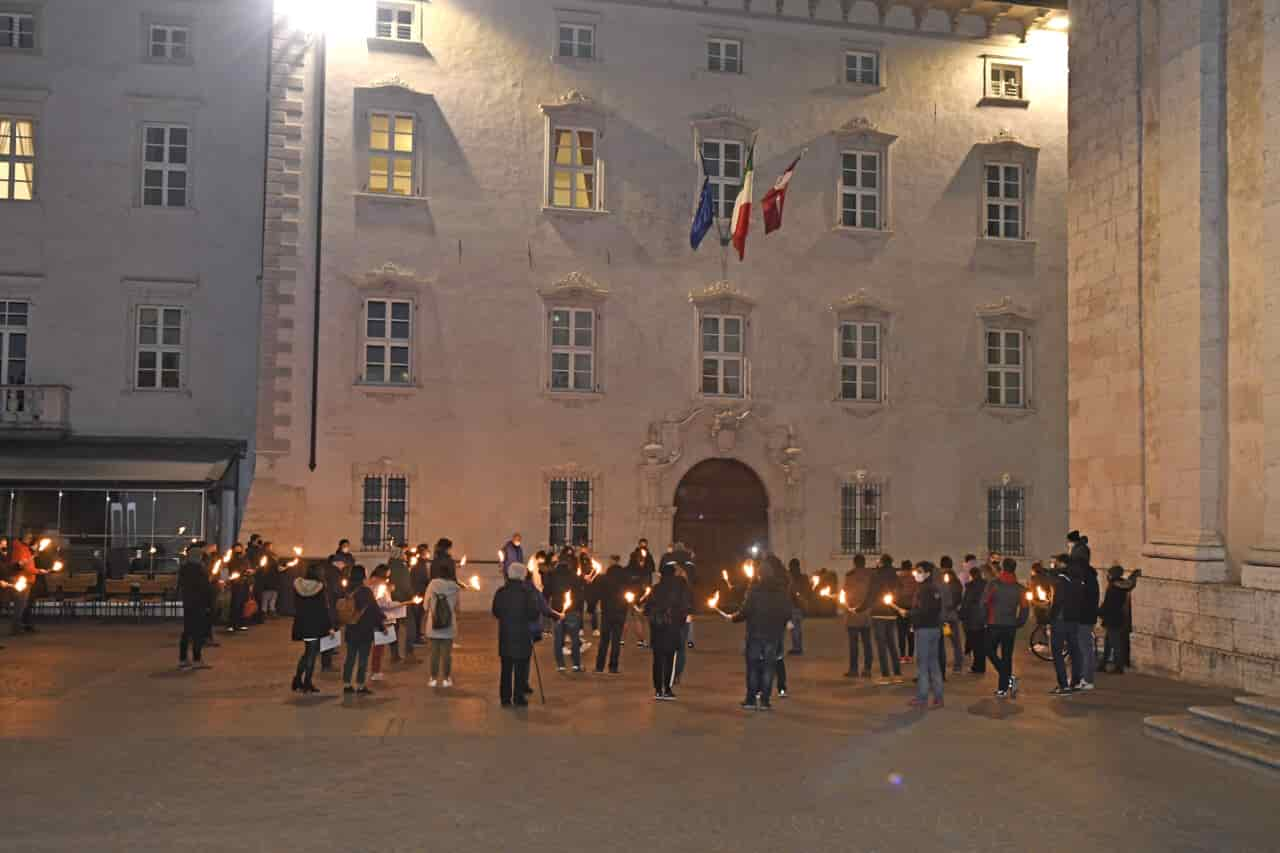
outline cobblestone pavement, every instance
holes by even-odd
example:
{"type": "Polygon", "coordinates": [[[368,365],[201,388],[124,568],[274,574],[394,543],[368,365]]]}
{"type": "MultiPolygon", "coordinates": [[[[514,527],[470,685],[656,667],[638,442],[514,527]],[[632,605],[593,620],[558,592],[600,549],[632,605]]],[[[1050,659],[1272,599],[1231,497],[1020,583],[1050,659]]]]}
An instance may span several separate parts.
{"type": "Polygon", "coordinates": [[[771,714],[741,712],[741,627],[702,621],[677,703],[651,701],[648,654],[626,646],[621,677],[556,674],[546,642],[539,652],[548,701],[524,711],[502,710],[496,699],[495,631],[487,618],[469,613],[463,618],[452,691],[428,689],[425,666],[390,667],[375,696],[344,701],[331,675],[321,697],[297,698],[287,690],[299,646],[289,643],[284,620],[229,637],[207,653],[210,671],[177,672],[175,623],[137,625],[49,624],[38,636],[8,639],[0,657],[1,851],[519,851],[1016,851],[1274,851],[1280,843],[1280,780],[1146,738],[1142,716],[1227,699],[1224,694],[1139,675],[1100,678],[1098,691],[1064,700],[1050,698],[1051,667],[1022,654],[1023,694],[1017,702],[993,699],[991,677],[951,676],[945,710],[924,713],[906,708],[912,685],[877,687],[843,678],[844,630],[835,622],[808,622],[808,656],[790,659],[792,695],[771,714]]]}

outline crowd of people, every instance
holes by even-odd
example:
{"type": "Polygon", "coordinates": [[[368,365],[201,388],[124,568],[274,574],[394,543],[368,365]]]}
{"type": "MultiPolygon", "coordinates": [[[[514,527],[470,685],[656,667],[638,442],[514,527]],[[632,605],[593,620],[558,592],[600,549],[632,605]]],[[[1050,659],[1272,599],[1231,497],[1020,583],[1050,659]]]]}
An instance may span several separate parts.
{"type": "MultiPolygon", "coordinates": [[[[874,569],[858,554],[842,581],[827,568],[808,576],[795,558],[785,566],[775,554],[754,555],[735,571],[700,580],[693,550],[676,541],[657,557],[641,538],[625,560],[617,553],[602,562],[585,546],[538,551],[527,558],[520,533],[513,534],[498,551],[502,583],[493,595],[491,613],[497,622],[501,663],[500,700],[503,706],[527,705],[535,644],[549,639],[558,672],[585,673],[584,654],[595,645],[594,672],[617,674],[625,643],[650,651],[655,701],[673,701],[695,642],[695,612],[712,612],[745,627],[745,709],[768,710],[774,695],[787,696],[787,655],[804,655],[804,618],[815,614],[842,615],[848,636],[848,679],[871,679],[878,662],[879,684],[903,683],[903,665],[915,663],[915,708],[942,708],[950,653],[952,674],[985,676],[989,662],[996,674],[995,697],[1016,699],[1020,685],[1014,670],[1016,632],[1032,618],[1047,629],[1056,676],[1055,697],[1094,689],[1096,672],[1123,672],[1129,662],[1130,594],[1142,572],[1111,567],[1104,596],[1086,537],[1073,530],[1067,537],[1067,550],[1047,563],[1032,563],[1028,584],[1019,581],[1017,560],[991,553],[984,564],[968,553],[957,570],[950,556],[915,563],[882,555],[874,569]],[[1093,631],[1100,618],[1107,637],[1099,662],[1093,631]],[[714,591],[703,607],[698,595],[714,591]]],[[[328,558],[301,566],[301,550],[287,563],[268,541],[256,535],[219,556],[214,544],[196,542],[188,548],[178,576],[184,619],[178,652],[180,669],[205,668],[203,649],[214,644],[215,621],[234,634],[285,612],[293,614],[292,639],[303,644],[291,688],[296,692],[316,694],[315,670],[335,671],[338,650],[346,647],[341,669],[344,692],[364,696],[383,675],[384,657],[415,664],[419,646],[428,648],[430,687],[453,687],[453,650],[464,588],[481,589],[478,576],[463,584],[449,538],[413,547],[401,543],[371,571],[358,564],[345,538],[328,558]]],[[[60,570],[39,564],[46,542],[28,535],[0,542],[0,587],[13,602],[12,633],[33,632],[29,595],[41,573],[60,570]]]]}

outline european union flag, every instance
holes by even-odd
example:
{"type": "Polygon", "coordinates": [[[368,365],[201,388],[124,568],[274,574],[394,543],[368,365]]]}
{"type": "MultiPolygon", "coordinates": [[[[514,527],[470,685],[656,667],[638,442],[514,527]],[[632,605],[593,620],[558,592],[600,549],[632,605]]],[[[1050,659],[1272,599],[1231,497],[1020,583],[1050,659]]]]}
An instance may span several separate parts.
{"type": "Polygon", "coordinates": [[[715,218],[715,198],[709,179],[705,178],[701,193],[700,202],[693,218],[690,235],[691,248],[697,250],[700,244],[712,226],[715,218]]]}

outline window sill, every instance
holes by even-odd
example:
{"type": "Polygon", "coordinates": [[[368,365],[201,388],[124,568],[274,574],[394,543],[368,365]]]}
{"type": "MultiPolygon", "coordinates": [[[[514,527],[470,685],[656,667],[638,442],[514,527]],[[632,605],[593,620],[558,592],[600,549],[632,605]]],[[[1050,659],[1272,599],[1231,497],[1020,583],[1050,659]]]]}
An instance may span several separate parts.
{"type": "Polygon", "coordinates": [[[405,397],[412,396],[420,391],[422,386],[417,383],[401,384],[383,384],[369,383],[357,381],[352,386],[362,393],[373,396],[405,397]]]}
{"type": "Polygon", "coordinates": [[[1017,251],[1021,250],[1026,251],[1033,250],[1037,245],[1037,241],[1029,239],[1011,238],[1000,238],[985,236],[980,236],[977,241],[979,246],[985,246],[998,247],[1002,250],[1007,251],[1017,251]]]}
{"type": "Polygon", "coordinates": [[[591,391],[553,390],[544,388],[540,393],[541,397],[548,400],[567,403],[601,402],[605,396],[604,391],[591,391]]]}
{"type": "Polygon", "coordinates": [[[1024,99],[1002,98],[988,96],[982,98],[978,103],[978,107],[999,107],[1006,108],[1025,109],[1029,108],[1029,100],[1024,99]]]}
{"type": "Polygon", "coordinates": [[[356,191],[352,193],[353,198],[374,203],[400,206],[421,207],[429,207],[430,197],[423,195],[405,195],[364,191],[356,191]]]}
{"type": "Polygon", "coordinates": [[[1038,416],[1038,411],[1033,404],[1022,407],[1000,406],[983,402],[979,408],[986,414],[1002,422],[1011,423],[1038,416]]]}
{"type": "Polygon", "coordinates": [[[392,52],[420,56],[431,56],[423,42],[412,40],[404,40],[389,38],[367,37],[367,50],[374,51],[392,52]]]}
{"type": "Polygon", "coordinates": [[[875,229],[851,227],[840,225],[831,227],[831,231],[842,236],[857,239],[875,239],[886,240],[894,236],[895,232],[890,229],[875,229]]]}
{"type": "Polygon", "coordinates": [[[557,215],[571,217],[589,218],[608,215],[610,211],[606,209],[584,209],[559,207],[548,205],[544,205],[541,209],[544,215],[557,215]]]}

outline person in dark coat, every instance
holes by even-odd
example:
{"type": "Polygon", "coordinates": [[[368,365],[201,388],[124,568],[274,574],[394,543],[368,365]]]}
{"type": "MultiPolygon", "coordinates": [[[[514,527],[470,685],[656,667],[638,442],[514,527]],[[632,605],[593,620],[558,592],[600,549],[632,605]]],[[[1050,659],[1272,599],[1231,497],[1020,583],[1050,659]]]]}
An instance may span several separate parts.
{"type": "Polygon", "coordinates": [[[498,621],[499,635],[499,652],[501,660],[500,699],[502,707],[526,706],[529,689],[529,670],[533,649],[533,639],[530,626],[538,622],[541,612],[536,593],[525,584],[527,570],[524,564],[516,562],[507,567],[507,582],[495,592],[491,612],[498,621]]]}
{"type": "Polygon", "coordinates": [[[358,565],[351,570],[349,582],[353,590],[354,620],[344,628],[344,638],[347,646],[343,670],[344,694],[367,695],[373,692],[366,686],[367,671],[375,634],[385,628],[385,618],[381,608],[378,604],[363,567],[358,565]],[[351,679],[355,669],[355,689],[351,679]]]}
{"type": "Polygon", "coordinates": [[[178,583],[183,605],[184,624],[179,646],[179,669],[188,669],[193,665],[188,663],[188,646],[190,646],[195,669],[207,668],[202,659],[202,651],[210,631],[210,622],[213,603],[213,590],[210,577],[211,565],[216,548],[213,544],[200,542],[192,545],[179,572],[178,583]]]}
{"type": "Polygon", "coordinates": [[[760,577],[751,585],[741,609],[729,617],[732,622],[746,622],[745,654],[747,667],[746,680],[746,697],[741,706],[746,710],[769,710],[773,676],[780,650],[780,643],[791,615],[791,605],[783,573],[776,570],[771,561],[766,560],[761,565],[760,577]]]}
{"type": "Polygon", "coordinates": [[[974,674],[985,674],[987,657],[986,631],[987,617],[984,604],[986,583],[981,566],[977,565],[975,560],[970,569],[968,582],[963,591],[958,615],[964,626],[965,640],[965,654],[971,656],[970,672],[974,674]]]}
{"type": "Polygon", "coordinates": [[[620,555],[612,555],[610,566],[596,582],[602,617],[602,633],[596,659],[595,673],[603,673],[607,659],[610,674],[617,674],[619,670],[620,650],[623,631],[630,607],[624,598],[628,588],[628,576],[626,568],[622,566],[620,555]]]}
{"type": "Polygon", "coordinates": [[[1102,666],[1099,671],[1105,673],[1122,674],[1130,662],[1130,635],[1132,628],[1132,613],[1130,595],[1142,573],[1140,569],[1132,571],[1128,578],[1124,577],[1124,568],[1116,564],[1108,570],[1108,585],[1100,612],[1106,635],[1102,666]]]}
{"type": "Polygon", "coordinates": [[[683,627],[693,608],[692,591],[686,579],[678,576],[675,562],[664,562],[660,569],[660,579],[645,602],[644,612],[649,624],[653,659],[653,683],[655,691],[655,700],[674,700],[673,684],[677,654],[682,643],[683,627]]]}
{"type": "Polygon", "coordinates": [[[298,663],[292,686],[294,692],[319,693],[313,682],[314,671],[319,652],[320,640],[332,633],[334,627],[325,595],[324,572],[320,565],[314,564],[308,568],[306,577],[294,579],[293,586],[296,600],[292,630],[292,640],[304,643],[304,649],[298,663]]]}

